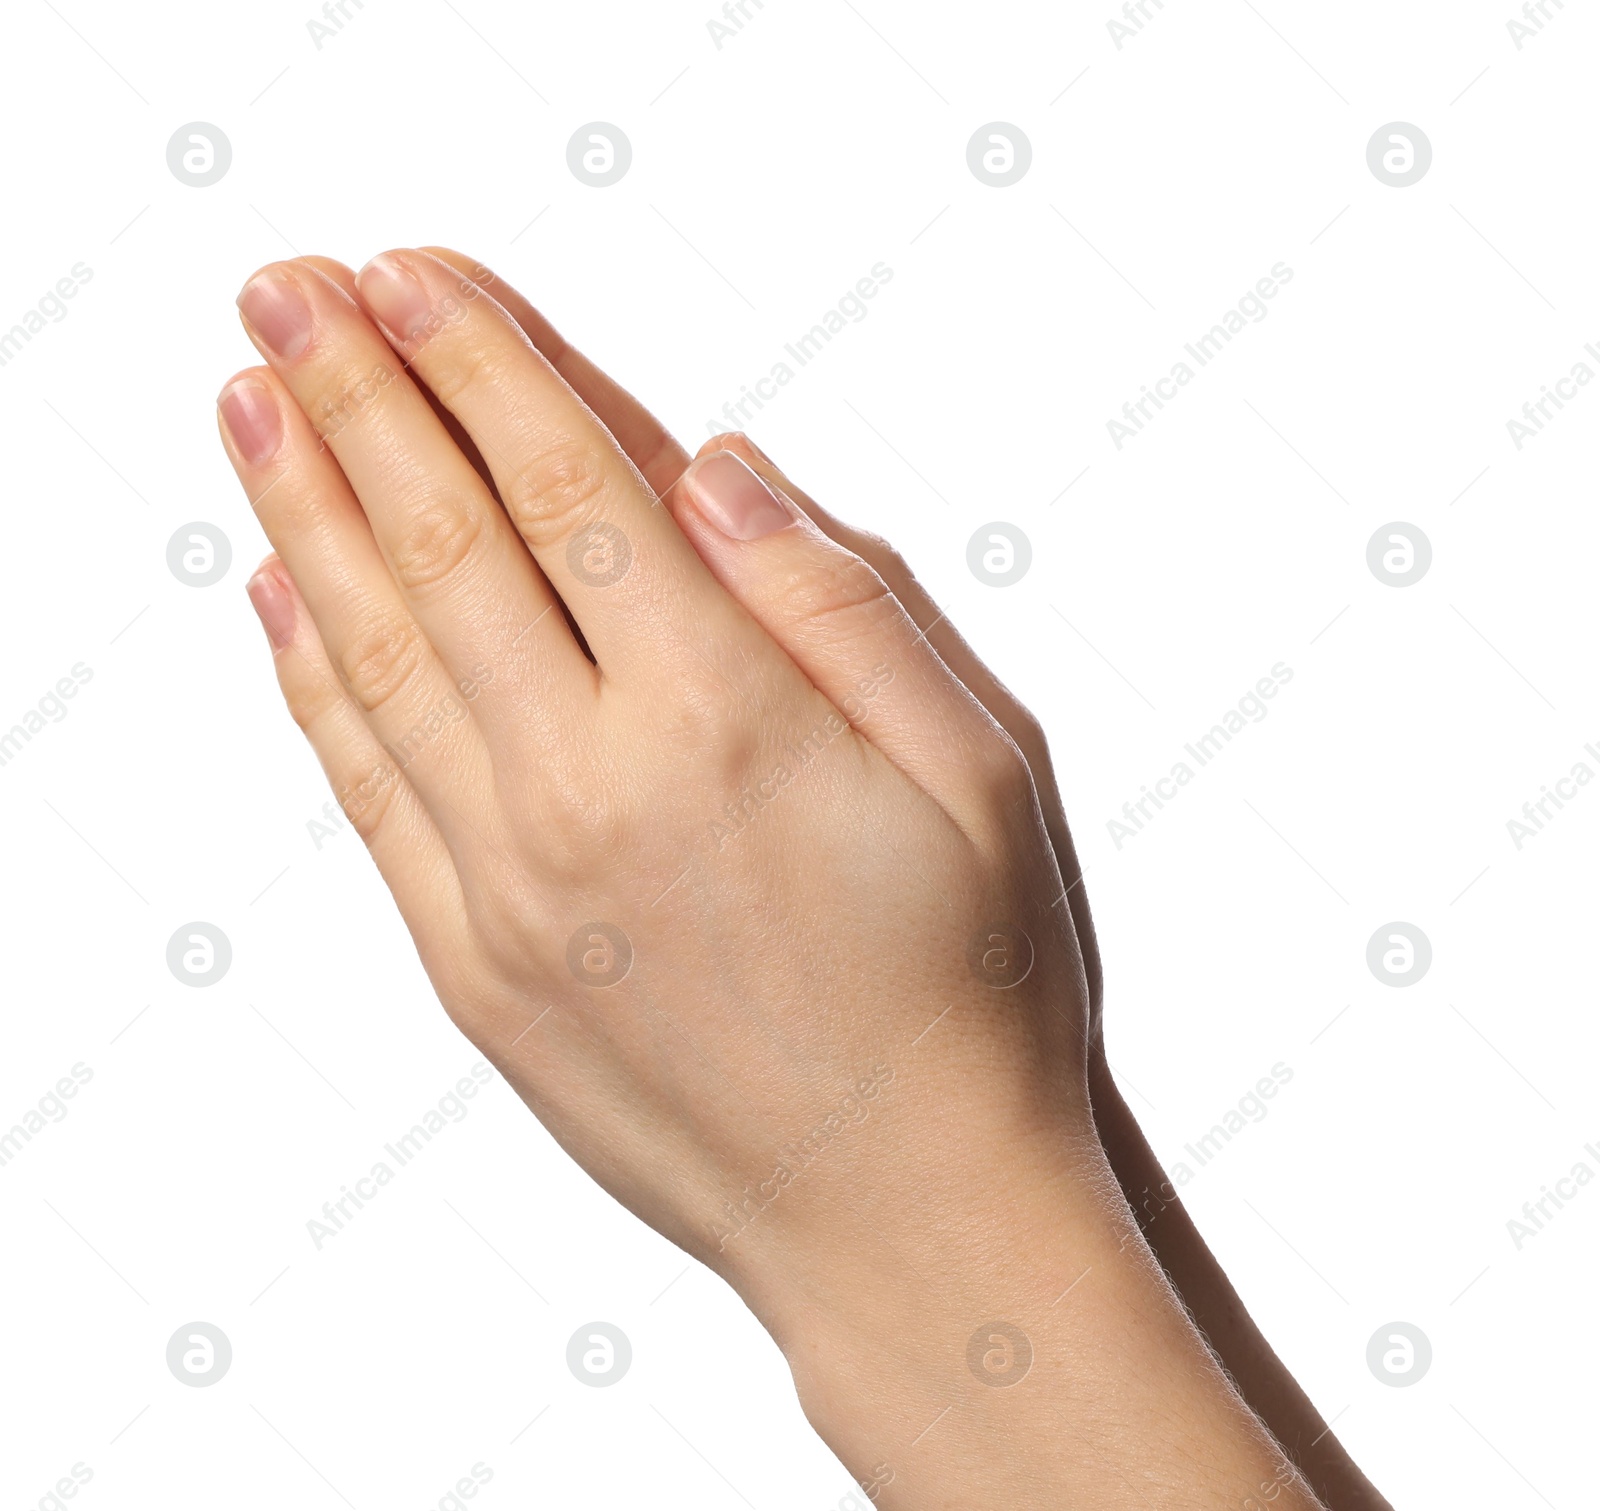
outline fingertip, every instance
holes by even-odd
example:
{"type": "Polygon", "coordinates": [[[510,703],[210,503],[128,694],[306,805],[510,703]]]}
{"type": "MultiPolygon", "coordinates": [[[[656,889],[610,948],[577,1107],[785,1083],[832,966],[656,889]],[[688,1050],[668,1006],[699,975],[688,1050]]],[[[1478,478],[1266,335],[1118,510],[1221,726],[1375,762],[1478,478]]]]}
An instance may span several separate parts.
{"type": "Polygon", "coordinates": [[[802,512],[777,488],[732,449],[721,449],[697,457],[684,474],[684,486],[700,516],[726,538],[742,541],[761,539],[800,520],[802,512]]]}
{"type": "Polygon", "coordinates": [[[392,249],[375,255],[355,275],[361,304],[401,341],[409,342],[421,339],[434,319],[435,300],[423,276],[423,257],[404,249],[392,249]]]}
{"type": "Polygon", "coordinates": [[[278,259],[259,266],[244,281],[236,298],[236,305],[242,305],[246,293],[262,279],[282,275],[282,271],[291,265],[283,260],[278,259]]]}
{"type": "Polygon", "coordinates": [[[237,371],[224,382],[217,393],[217,401],[219,405],[223,398],[232,388],[242,383],[261,383],[271,370],[261,365],[254,365],[237,371]]]}
{"type": "Polygon", "coordinates": [[[282,412],[264,367],[243,369],[227,382],[217,397],[216,406],[219,428],[239,458],[250,467],[261,467],[275,456],[282,444],[285,432],[282,412]]]}
{"type": "Polygon", "coordinates": [[[298,596],[280,559],[272,552],[260,565],[248,580],[246,587],[247,594],[274,652],[283,650],[293,643],[298,615],[298,596]]]}
{"type": "Polygon", "coordinates": [[[771,467],[772,463],[749,438],[744,432],[730,431],[715,435],[705,442],[696,454],[697,458],[709,456],[719,451],[727,451],[739,456],[748,463],[761,462],[771,467]]]}

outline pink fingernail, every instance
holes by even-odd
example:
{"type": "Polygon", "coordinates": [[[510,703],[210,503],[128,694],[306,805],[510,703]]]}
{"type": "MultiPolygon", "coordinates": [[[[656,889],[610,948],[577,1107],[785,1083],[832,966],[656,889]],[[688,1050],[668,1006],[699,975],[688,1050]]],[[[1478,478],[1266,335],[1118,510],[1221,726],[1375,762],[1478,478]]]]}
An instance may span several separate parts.
{"type": "Polygon", "coordinates": [[[794,522],[794,511],[735,453],[718,451],[694,464],[686,478],[702,514],[724,534],[736,540],[752,540],[764,537],[794,522]]]}
{"type": "Polygon", "coordinates": [[[281,563],[270,560],[247,583],[247,593],[275,652],[289,646],[294,638],[296,612],[293,595],[282,575],[281,563]]]}
{"type": "Polygon", "coordinates": [[[425,287],[408,269],[384,253],[369,262],[357,275],[357,287],[363,299],[383,323],[404,340],[411,341],[425,333],[432,319],[432,303],[425,287]]]}
{"type": "Polygon", "coordinates": [[[284,360],[290,360],[301,354],[310,343],[312,332],[312,314],[304,295],[290,277],[262,273],[252,280],[239,295],[237,303],[241,312],[273,354],[284,360]]]}
{"type": "Polygon", "coordinates": [[[242,379],[226,387],[218,402],[220,413],[233,444],[248,465],[261,466],[277,452],[282,440],[282,424],[281,415],[274,397],[260,384],[250,379],[242,379]]]}

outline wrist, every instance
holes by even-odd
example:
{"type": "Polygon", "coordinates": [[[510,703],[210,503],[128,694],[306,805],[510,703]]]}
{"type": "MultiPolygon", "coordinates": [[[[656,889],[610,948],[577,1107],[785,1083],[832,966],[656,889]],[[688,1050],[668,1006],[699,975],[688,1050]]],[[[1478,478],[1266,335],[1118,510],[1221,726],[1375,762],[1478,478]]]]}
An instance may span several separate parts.
{"type": "Polygon", "coordinates": [[[919,1217],[862,1208],[848,1242],[749,1288],[748,1296],[787,1356],[807,1418],[884,1511],[935,1504],[1191,1506],[1203,1494],[1238,1506],[1271,1483],[1276,1511],[1317,1505],[1224,1377],[1142,1242],[1093,1134],[1062,1139],[1051,1152],[1014,1144],[965,1151],[969,1182],[927,1204],[919,1217]]]}

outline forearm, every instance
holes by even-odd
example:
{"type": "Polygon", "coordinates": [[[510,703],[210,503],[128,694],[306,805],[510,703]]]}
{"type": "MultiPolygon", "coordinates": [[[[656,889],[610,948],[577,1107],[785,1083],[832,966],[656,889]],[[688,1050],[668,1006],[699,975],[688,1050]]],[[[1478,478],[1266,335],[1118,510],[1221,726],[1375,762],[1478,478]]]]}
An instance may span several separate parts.
{"type": "Polygon", "coordinates": [[[1389,1511],[1389,1503],[1362,1474],[1307,1396],[1267,1342],[1182,1205],[1100,1055],[1091,1064],[1090,1093],[1096,1127],[1111,1166],[1149,1246],[1224,1369],[1283,1450],[1333,1511],[1389,1511]]]}

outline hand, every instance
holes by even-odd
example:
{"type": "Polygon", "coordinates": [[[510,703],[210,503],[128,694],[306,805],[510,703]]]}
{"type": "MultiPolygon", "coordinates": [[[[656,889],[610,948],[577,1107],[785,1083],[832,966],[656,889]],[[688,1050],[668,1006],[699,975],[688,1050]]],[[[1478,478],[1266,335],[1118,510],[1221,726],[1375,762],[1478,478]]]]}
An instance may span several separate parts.
{"type": "Polygon", "coordinates": [[[284,694],[392,891],[445,1008],[580,1162],[647,1221],[728,1277],[786,1348],[812,1419],[847,1459],[872,1454],[952,1394],[969,1408],[908,1463],[892,1498],[904,1505],[1001,1487],[1016,1504],[1052,1504],[1066,1487],[1115,1505],[1131,1471],[1191,1493],[1274,1482],[1287,1506],[1309,1505],[1148,1261],[1095,1138],[1086,1084],[1091,995],[1030,766],[874,572],[729,448],[704,454],[672,486],[670,514],[641,470],[676,460],[600,423],[501,305],[444,259],[407,251],[371,263],[354,286],[337,264],[281,263],[251,280],[240,307],[268,366],[238,375],[220,400],[225,442],[277,552],[251,581],[284,694]],[[1036,1389],[997,1393],[980,1363],[993,1316],[1025,1316],[1036,1389]],[[1052,1310],[1091,1271],[1095,1301],[1052,1310]],[[997,1478],[975,1449],[1013,1448],[997,1478]]]}
{"type": "Polygon", "coordinates": [[[369,267],[358,292],[383,334],[330,278],[301,263],[269,268],[240,299],[248,330],[270,365],[233,380],[221,404],[233,456],[280,556],[253,583],[286,698],[395,896],[442,1002],[581,1163],[626,1203],[692,1253],[737,1278],[741,1255],[797,1231],[831,1242],[813,1208],[847,1188],[847,1156],[760,1209],[759,1233],[730,1248],[730,1232],[796,1139],[873,1099],[918,1165],[953,1093],[997,1146],[1050,1153],[1087,1128],[1083,1064],[1085,1007],[1075,943],[1027,767],[1013,743],[948,670],[877,576],[727,452],[705,457],[679,481],[676,522],[622,451],[502,309],[437,258],[410,252],[369,267]],[[767,630],[793,621],[829,626],[831,643],[798,666],[767,630]],[[394,352],[470,434],[494,483],[491,493],[394,352]]]}

